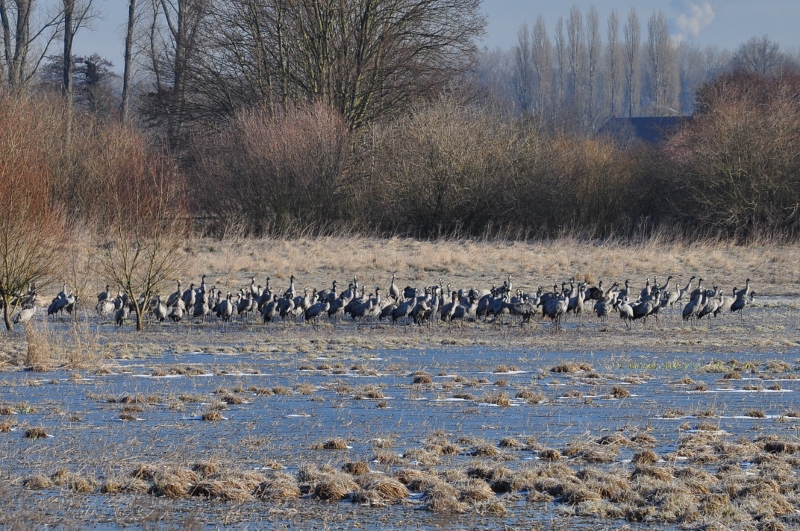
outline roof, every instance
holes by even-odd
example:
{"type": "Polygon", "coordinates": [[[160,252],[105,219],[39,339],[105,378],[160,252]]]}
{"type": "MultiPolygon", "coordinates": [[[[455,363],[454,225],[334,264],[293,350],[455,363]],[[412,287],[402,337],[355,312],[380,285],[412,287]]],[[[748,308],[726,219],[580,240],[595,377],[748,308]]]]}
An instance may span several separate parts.
{"type": "Polygon", "coordinates": [[[636,140],[651,144],[657,144],[668,139],[687,122],[691,120],[693,116],[664,116],[662,117],[651,117],[611,118],[599,129],[598,134],[625,143],[636,140]]]}

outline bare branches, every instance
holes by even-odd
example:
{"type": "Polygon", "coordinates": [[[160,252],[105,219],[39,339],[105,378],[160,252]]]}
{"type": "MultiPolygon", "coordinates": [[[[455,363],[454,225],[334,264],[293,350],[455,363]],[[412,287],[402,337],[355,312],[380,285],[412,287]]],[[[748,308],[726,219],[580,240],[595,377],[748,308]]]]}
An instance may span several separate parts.
{"type": "Polygon", "coordinates": [[[138,330],[143,327],[142,318],[153,296],[172,282],[185,265],[184,246],[189,227],[182,176],[173,162],[163,153],[154,152],[146,146],[145,140],[131,130],[121,128],[117,131],[109,131],[107,139],[111,155],[101,162],[104,179],[99,191],[105,206],[98,214],[102,233],[98,235],[97,271],[108,283],[116,285],[128,296],[136,312],[138,330]],[[115,133],[120,140],[112,144],[115,133]]]}
{"type": "Polygon", "coordinates": [[[42,116],[42,111],[30,100],[18,98],[0,100],[0,123],[4,123],[0,135],[0,300],[3,304],[4,320],[7,330],[12,328],[11,317],[16,303],[32,284],[40,284],[47,281],[59,263],[58,247],[63,243],[63,218],[51,192],[51,174],[44,141],[46,121],[42,116]]]}

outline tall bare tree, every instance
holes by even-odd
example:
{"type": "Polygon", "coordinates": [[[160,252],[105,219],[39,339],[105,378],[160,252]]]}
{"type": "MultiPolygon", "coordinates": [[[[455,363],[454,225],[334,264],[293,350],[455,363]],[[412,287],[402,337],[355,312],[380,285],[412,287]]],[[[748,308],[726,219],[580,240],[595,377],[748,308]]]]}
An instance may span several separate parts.
{"type": "Polygon", "coordinates": [[[568,82],[572,111],[579,119],[583,117],[586,103],[587,61],[587,55],[583,19],[581,12],[577,6],[572,6],[567,21],[568,50],[569,58],[569,75],[568,82]]]}
{"type": "Polygon", "coordinates": [[[652,15],[648,22],[647,58],[648,58],[650,85],[650,98],[653,109],[652,114],[661,115],[677,114],[678,74],[677,59],[674,46],[669,37],[668,19],[662,10],[652,15]]]}
{"type": "Polygon", "coordinates": [[[606,98],[608,103],[609,116],[616,117],[621,111],[622,92],[622,46],[619,39],[619,21],[617,12],[614,8],[609,15],[607,26],[607,43],[605,55],[605,74],[604,81],[606,98]]]}
{"type": "Polygon", "coordinates": [[[530,112],[533,98],[533,94],[535,83],[535,73],[532,54],[532,46],[529,28],[527,24],[523,24],[518,31],[518,38],[516,46],[514,48],[514,73],[513,80],[517,103],[520,109],[524,112],[530,112]]]}
{"type": "Polygon", "coordinates": [[[43,16],[44,22],[33,28],[33,16],[37,9],[37,0],[0,0],[0,25],[2,29],[3,57],[5,64],[6,83],[11,90],[16,91],[24,90],[32,79],[39,65],[47,54],[51,44],[57,35],[56,29],[62,19],[62,10],[43,16]],[[38,43],[34,50],[33,43],[38,43]]]}
{"type": "Polygon", "coordinates": [[[157,124],[166,116],[166,131],[172,150],[184,145],[184,126],[187,120],[187,99],[205,30],[212,31],[202,26],[209,14],[210,0],[151,0],[150,36],[148,45],[154,81],[153,92],[150,93],[148,112],[149,118],[157,124]]]}
{"type": "Polygon", "coordinates": [[[483,34],[485,23],[478,0],[311,0],[282,1],[222,0],[215,3],[210,23],[215,28],[208,32],[213,41],[205,50],[201,82],[194,87],[198,92],[198,113],[209,115],[229,113],[239,106],[257,104],[273,110],[301,102],[322,102],[334,107],[354,128],[377,117],[393,113],[416,101],[438,93],[470,70],[475,63],[477,49],[475,39],[483,34]]]}
{"type": "Polygon", "coordinates": [[[601,59],[602,45],[599,27],[599,16],[596,9],[593,5],[587,13],[586,22],[587,64],[587,114],[589,129],[593,130],[596,125],[597,115],[597,110],[596,105],[599,99],[599,94],[601,86],[599,80],[601,69],[601,59]]]}
{"type": "Polygon", "coordinates": [[[62,60],[62,91],[67,111],[65,129],[65,145],[69,148],[71,142],[74,92],[74,71],[73,42],[77,32],[93,15],[91,11],[93,0],[62,0],[63,24],[62,35],[63,39],[62,60]]]}
{"type": "Polygon", "coordinates": [[[0,154],[0,255],[0,302],[3,308],[3,320],[7,330],[12,330],[12,315],[19,301],[32,284],[41,285],[54,274],[59,264],[58,247],[63,244],[64,225],[63,218],[53,195],[52,168],[47,154],[52,147],[47,140],[53,137],[47,129],[55,115],[44,113],[31,99],[22,97],[0,99],[0,154]]]}
{"type": "Polygon", "coordinates": [[[738,47],[735,52],[731,62],[734,68],[743,70],[763,75],[779,75],[790,63],[788,57],[780,51],[780,45],[776,42],[771,40],[766,36],[761,37],[754,37],[738,47]]]}
{"type": "Polygon", "coordinates": [[[553,85],[553,55],[552,46],[546,28],[545,22],[543,17],[539,15],[534,26],[533,32],[532,53],[536,77],[538,82],[536,88],[535,104],[540,112],[548,111],[552,111],[553,85]]]}
{"type": "Polygon", "coordinates": [[[555,40],[554,44],[556,68],[556,104],[560,113],[565,110],[568,87],[569,63],[567,43],[564,31],[564,21],[562,17],[559,17],[555,31],[555,40]]]}
{"type": "Polygon", "coordinates": [[[116,131],[108,131],[108,144],[107,155],[102,155],[96,164],[102,167],[104,178],[97,194],[103,196],[104,208],[98,213],[103,231],[99,236],[96,260],[96,272],[109,283],[117,286],[126,294],[134,307],[137,331],[144,327],[143,318],[154,295],[167,288],[186,265],[185,243],[189,222],[187,214],[183,178],[174,163],[164,154],[152,152],[145,140],[122,126],[116,131]]]}
{"type": "Polygon", "coordinates": [[[120,108],[120,116],[123,123],[129,121],[130,107],[130,101],[133,64],[134,31],[136,24],[136,12],[137,0],[128,0],[128,10],[125,41],[124,50],[123,83],[120,108]]]}
{"type": "Polygon", "coordinates": [[[624,36],[624,65],[626,101],[627,105],[627,115],[630,117],[637,115],[639,110],[639,105],[641,85],[640,75],[641,61],[640,55],[641,37],[641,32],[639,20],[635,8],[631,8],[628,18],[623,30],[624,36]]]}

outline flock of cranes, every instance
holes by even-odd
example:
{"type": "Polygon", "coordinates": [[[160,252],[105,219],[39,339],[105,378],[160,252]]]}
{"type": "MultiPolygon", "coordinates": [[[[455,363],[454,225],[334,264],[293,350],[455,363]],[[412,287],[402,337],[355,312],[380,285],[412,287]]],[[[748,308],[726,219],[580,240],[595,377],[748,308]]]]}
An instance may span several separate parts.
{"type": "MultiPolygon", "coordinates": [[[[424,325],[436,322],[479,321],[503,322],[516,319],[524,323],[539,317],[549,319],[557,330],[570,313],[583,320],[583,314],[592,313],[605,322],[611,314],[618,314],[628,328],[637,320],[658,319],[661,309],[679,307],[683,320],[694,324],[703,317],[743,311],[755,296],[748,277],[742,289],[734,288],[726,293],[715,285],[707,289],[701,277],[694,286],[695,275],[682,287],[669,276],[663,284],[648,278],[640,291],[634,290],[626,279],[623,287],[617,282],[606,288],[601,280],[595,287],[570,279],[548,291],[541,287],[533,295],[513,288],[512,275],[508,275],[500,286],[489,289],[456,289],[440,283],[428,286],[398,288],[393,274],[386,293],[378,286],[369,294],[354,276],[346,290],[339,291],[336,280],[329,289],[298,289],[292,275],[287,290],[272,290],[269,277],[262,288],[253,277],[249,285],[233,293],[207,286],[205,274],[197,286],[193,282],[186,290],[178,280],[177,290],[164,299],[157,295],[149,304],[148,313],[156,322],[217,319],[225,323],[238,319],[245,323],[252,319],[266,322],[304,321],[313,324],[324,318],[336,323],[348,318],[357,321],[385,321],[393,323],[424,325]]],[[[110,318],[121,327],[134,311],[133,303],[119,290],[115,296],[108,285],[97,297],[96,312],[100,318],[110,318]]],[[[47,316],[73,315],[79,302],[64,282],[62,289],[48,306],[47,316]]],[[[17,309],[13,317],[14,324],[27,323],[36,313],[36,290],[32,287],[13,304],[17,309]]],[[[145,304],[143,298],[138,301],[140,308],[145,304]]]]}
{"type": "MultiPolygon", "coordinates": [[[[430,324],[436,322],[479,321],[504,322],[517,319],[524,324],[534,318],[547,318],[557,330],[570,313],[582,320],[584,314],[593,313],[603,321],[616,312],[628,328],[636,320],[658,319],[661,309],[679,307],[684,320],[693,324],[704,317],[742,311],[754,298],[748,277],[743,289],[733,288],[727,295],[716,286],[706,289],[701,277],[695,287],[693,275],[683,287],[671,282],[671,276],[661,285],[657,278],[647,279],[643,289],[635,291],[627,279],[622,286],[617,282],[606,288],[601,280],[595,287],[570,279],[548,291],[541,287],[533,295],[514,288],[510,274],[500,286],[489,289],[456,289],[440,283],[428,286],[398,288],[394,274],[386,292],[377,286],[370,294],[355,276],[345,290],[340,291],[335,280],[329,289],[297,289],[295,276],[291,276],[286,290],[273,290],[268,277],[264,286],[257,285],[254,276],[249,285],[233,293],[207,286],[205,277],[186,288],[178,281],[176,290],[167,297],[156,296],[150,303],[148,313],[154,321],[217,320],[227,323],[237,319],[244,323],[259,320],[266,323],[300,321],[315,323],[325,318],[336,323],[346,318],[356,321],[385,321],[397,324],[430,324]]],[[[112,320],[121,327],[134,311],[132,301],[118,291],[114,296],[109,285],[97,297],[96,314],[112,320]]],[[[76,297],[68,291],[65,283],[62,291],[54,298],[47,311],[48,316],[73,312],[76,306],[76,297]]]]}

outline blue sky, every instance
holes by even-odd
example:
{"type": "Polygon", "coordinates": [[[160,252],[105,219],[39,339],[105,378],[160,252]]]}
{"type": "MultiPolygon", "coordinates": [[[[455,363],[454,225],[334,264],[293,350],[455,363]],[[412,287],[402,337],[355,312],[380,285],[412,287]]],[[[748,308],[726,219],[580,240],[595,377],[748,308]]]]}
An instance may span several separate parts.
{"type": "MultiPolygon", "coordinates": [[[[800,0],[602,0],[563,2],[556,0],[483,0],[483,9],[488,18],[487,34],[482,44],[489,48],[509,48],[515,45],[520,25],[525,22],[532,26],[540,13],[544,18],[552,39],[556,21],[562,16],[566,19],[572,6],[578,6],[584,16],[591,6],[595,6],[599,13],[601,30],[605,29],[608,16],[612,9],[616,9],[622,26],[632,6],[636,8],[640,19],[643,39],[646,39],[647,20],[655,11],[662,10],[669,17],[671,35],[702,47],[712,45],[732,50],[752,37],[767,36],[780,44],[783,51],[797,51],[800,47],[800,0]]],[[[125,19],[127,11],[126,0],[95,0],[95,5],[102,18],[92,22],[92,27],[84,30],[76,36],[75,51],[77,55],[87,55],[96,52],[112,61],[117,69],[121,70],[125,19]]]]}

